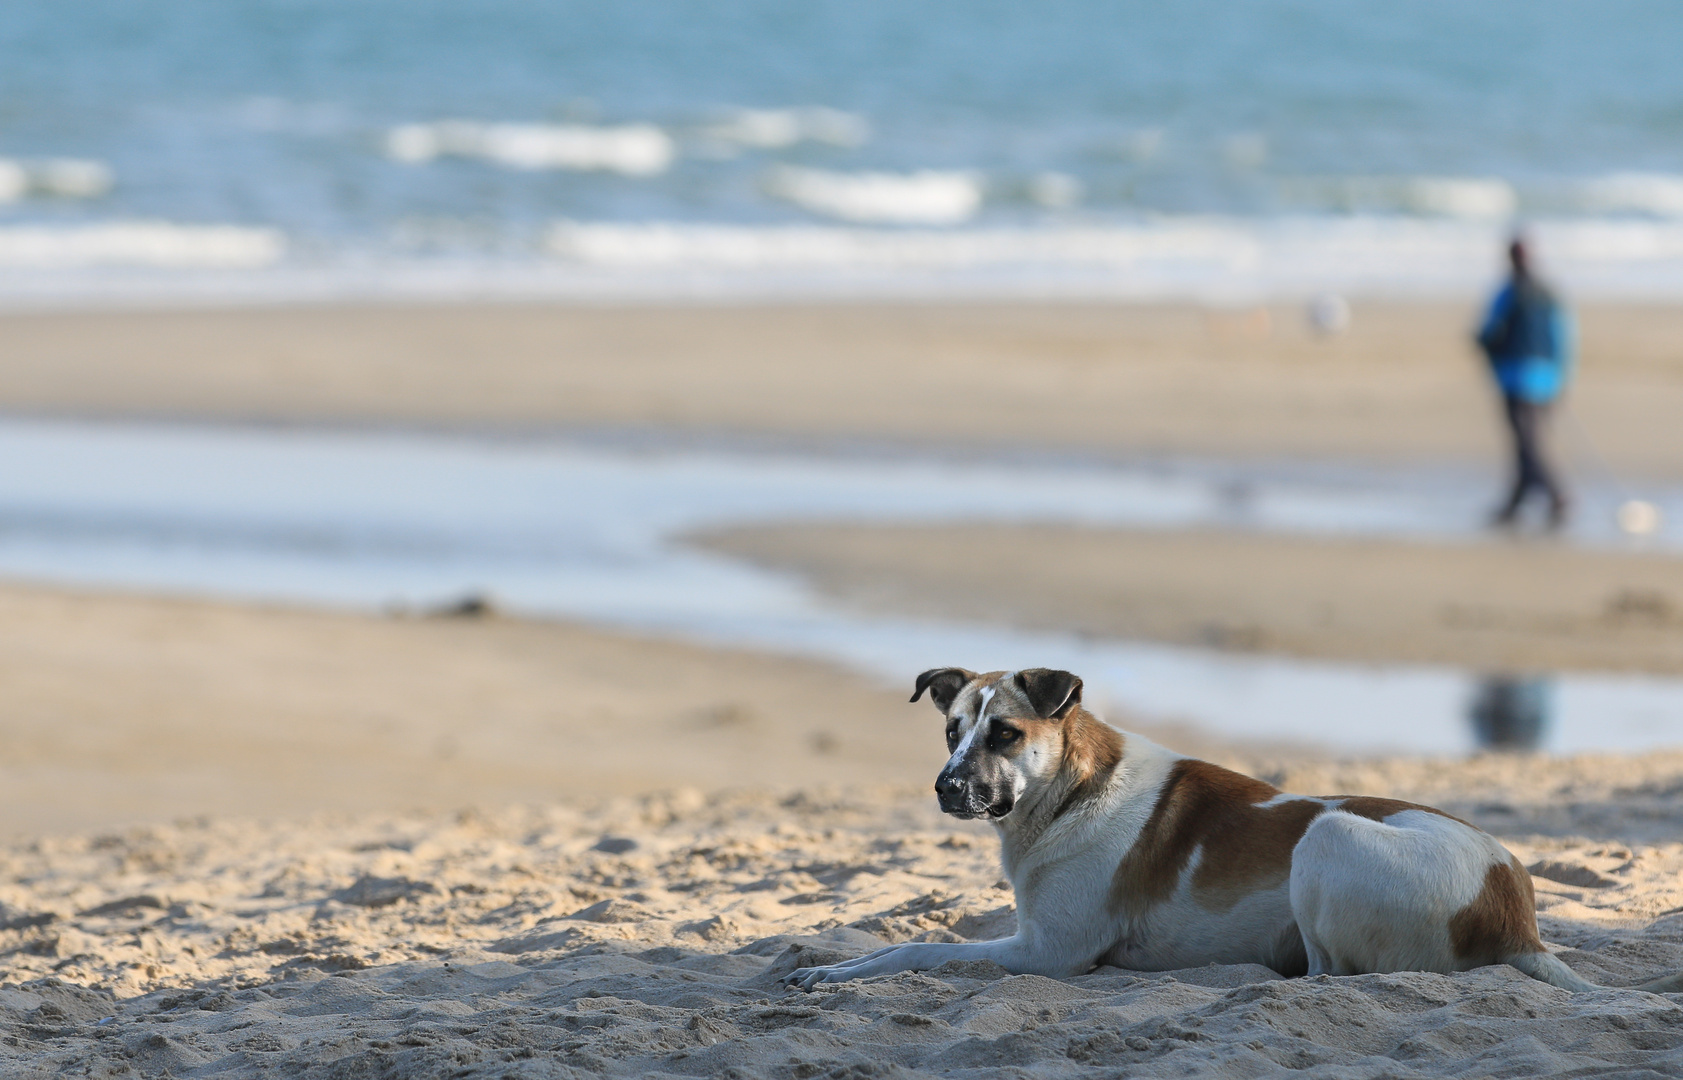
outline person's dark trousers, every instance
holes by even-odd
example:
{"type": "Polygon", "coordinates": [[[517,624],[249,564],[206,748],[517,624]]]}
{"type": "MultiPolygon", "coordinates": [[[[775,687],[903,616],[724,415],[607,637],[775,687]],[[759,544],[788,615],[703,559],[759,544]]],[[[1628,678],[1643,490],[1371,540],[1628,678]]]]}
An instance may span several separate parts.
{"type": "Polygon", "coordinates": [[[1497,524],[1508,524],[1514,521],[1524,500],[1534,490],[1539,491],[1549,499],[1550,522],[1556,526],[1564,522],[1568,504],[1564,491],[1543,454],[1542,437],[1550,411],[1550,404],[1528,401],[1513,395],[1504,395],[1505,414],[1513,440],[1514,458],[1514,479],[1511,492],[1496,517],[1497,524]]]}

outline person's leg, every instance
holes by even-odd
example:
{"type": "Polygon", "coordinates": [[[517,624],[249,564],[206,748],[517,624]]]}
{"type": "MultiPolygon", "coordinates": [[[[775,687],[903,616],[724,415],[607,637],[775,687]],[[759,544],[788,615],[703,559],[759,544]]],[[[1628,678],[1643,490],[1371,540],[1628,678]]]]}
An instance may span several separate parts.
{"type": "Polygon", "coordinates": [[[1512,395],[1503,395],[1504,414],[1511,438],[1513,461],[1513,478],[1509,493],[1493,517],[1493,524],[1506,527],[1514,522],[1531,482],[1531,450],[1525,402],[1512,395]]]}
{"type": "Polygon", "coordinates": [[[1543,443],[1552,409],[1549,403],[1528,404],[1531,419],[1528,425],[1529,454],[1534,485],[1542,489],[1549,499],[1549,520],[1551,527],[1559,527],[1565,524],[1569,508],[1569,500],[1555,470],[1544,453],[1543,443]]]}

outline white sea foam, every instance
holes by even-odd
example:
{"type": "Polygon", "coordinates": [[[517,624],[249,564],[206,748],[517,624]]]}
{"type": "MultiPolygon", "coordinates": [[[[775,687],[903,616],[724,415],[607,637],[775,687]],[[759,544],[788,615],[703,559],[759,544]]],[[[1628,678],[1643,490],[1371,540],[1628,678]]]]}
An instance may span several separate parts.
{"type": "Polygon", "coordinates": [[[677,153],[674,142],[660,127],[645,123],[609,126],[490,123],[450,120],[440,122],[403,125],[389,130],[385,143],[386,153],[395,160],[418,165],[442,157],[477,158],[516,169],[533,170],[553,169],[615,172],[630,176],[653,176],[668,170],[677,153]]]}
{"type": "Polygon", "coordinates": [[[1634,212],[1669,218],[1683,218],[1683,176],[1668,174],[1630,172],[1614,174],[1590,181],[1583,186],[1580,200],[1583,208],[1592,213],[1634,212]]]}
{"type": "Polygon", "coordinates": [[[1065,173],[1049,171],[1037,174],[1031,178],[1026,186],[1026,192],[1032,201],[1048,208],[1059,209],[1070,207],[1080,202],[1084,193],[1084,187],[1078,179],[1065,173]]]}
{"type": "Polygon", "coordinates": [[[1433,176],[1360,176],[1318,178],[1286,181],[1282,186],[1285,196],[1319,209],[1331,209],[1358,213],[1385,212],[1480,221],[1510,218],[1519,210],[1519,196],[1513,186],[1501,178],[1433,176]]]}
{"type": "Polygon", "coordinates": [[[814,142],[849,148],[864,145],[871,136],[871,126],[864,117],[832,108],[820,107],[800,107],[781,109],[740,109],[721,122],[704,128],[702,134],[708,138],[748,147],[767,149],[785,148],[805,142],[814,142]]]}
{"type": "Polygon", "coordinates": [[[1518,197],[1512,185],[1498,178],[1420,177],[1409,182],[1406,189],[1408,208],[1423,213],[1462,218],[1487,219],[1504,218],[1513,215],[1518,207],[1518,197]]]}
{"type": "Polygon", "coordinates": [[[97,198],[109,192],[114,182],[114,175],[110,167],[99,161],[80,159],[51,159],[24,161],[0,159],[0,203],[17,201],[29,196],[41,196],[63,198],[97,198]]]}
{"type": "MultiPolygon", "coordinates": [[[[1121,225],[1026,228],[894,229],[842,226],[762,227],[665,223],[624,224],[560,222],[546,235],[546,250],[566,262],[646,275],[697,273],[723,288],[716,270],[766,275],[793,289],[799,280],[891,281],[912,273],[920,283],[947,282],[953,290],[1101,293],[1201,297],[1419,292],[1457,295],[1486,288],[1499,274],[1507,223],[1496,220],[1377,216],[1268,219],[1180,217],[1121,225]]],[[[1606,295],[1683,295],[1683,223],[1556,220],[1532,224],[1543,269],[1570,289],[1606,295]]]]}
{"type": "MultiPolygon", "coordinates": [[[[934,228],[821,225],[761,227],[717,224],[561,222],[541,234],[540,255],[502,235],[483,236],[470,229],[400,251],[341,252],[315,247],[290,252],[282,235],[268,230],[123,223],[76,229],[39,227],[0,229],[0,304],[376,298],[569,297],[582,299],[879,298],[1122,298],[1254,303],[1262,299],[1303,300],[1326,292],[1348,297],[1415,295],[1466,298],[1481,295],[1500,279],[1505,222],[1383,215],[1279,219],[1179,217],[1104,226],[1067,221],[1055,227],[934,228]]],[[[1683,220],[1542,220],[1529,223],[1541,268],[1570,298],[1683,299],[1683,220]]]]}
{"type": "Polygon", "coordinates": [[[600,265],[642,267],[686,265],[752,267],[893,267],[955,269],[996,266],[1082,266],[1119,269],[1147,263],[1189,263],[1237,270],[1257,264],[1263,255],[1263,238],[1240,222],[1189,218],[1134,226],[1074,228],[1012,228],[949,230],[870,229],[829,226],[755,227],[721,225],[557,223],[548,234],[546,247],[557,256],[600,265]]]}
{"type": "Polygon", "coordinates": [[[29,186],[29,177],[23,166],[15,161],[0,158],[0,203],[7,203],[19,200],[27,193],[29,186]]]}
{"type": "Polygon", "coordinates": [[[80,159],[50,159],[32,165],[29,169],[31,188],[45,195],[67,198],[95,198],[108,194],[114,183],[114,174],[110,167],[99,161],[80,159]]]}
{"type": "Polygon", "coordinates": [[[957,225],[975,216],[983,201],[982,179],[973,172],[924,170],[910,173],[859,172],[849,173],[781,165],[769,173],[763,183],[767,193],[818,214],[850,222],[913,225],[957,225]]]}
{"type": "Polygon", "coordinates": [[[1563,220],[1538,225],[1529,230],[1538,236],[1537,246],[1546,260],[1567,267],[1606,269],[1627,268],[1637,273],[1646,273],[1683,261],[1683,223],[1603,220],[1563,220]]]}
{"type": "Polygon", "coordinates": [[[23,226],[0,228],[0,268],[60,270],[107,266],[240,269],[263,268],[279,262],[286,250],[284,235],[273,229],[232,226],[185,225],[153,221],[131,221],[71,227],[23,226]]]}

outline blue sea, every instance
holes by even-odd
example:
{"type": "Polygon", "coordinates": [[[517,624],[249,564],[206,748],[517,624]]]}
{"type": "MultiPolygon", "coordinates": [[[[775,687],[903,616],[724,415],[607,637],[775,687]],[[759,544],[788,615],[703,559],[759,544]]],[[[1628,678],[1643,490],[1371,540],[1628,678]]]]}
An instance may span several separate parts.
{"type": "Polygon", "coordinates": [[[1535,235],[1545,269],[1579,292],[1669,299],[1683,294],[1683,6],[1660,0],[1412,0],[1255,0],[1251,2],[804,0],[622,0],[609,4],[548,0],[7,0],[0,12],[0,301],[191,296],[1111,295],[1213,298],[1341,292],[1460,294],[1494,275],[1501,238],[1517,226],[1535,235]]]}

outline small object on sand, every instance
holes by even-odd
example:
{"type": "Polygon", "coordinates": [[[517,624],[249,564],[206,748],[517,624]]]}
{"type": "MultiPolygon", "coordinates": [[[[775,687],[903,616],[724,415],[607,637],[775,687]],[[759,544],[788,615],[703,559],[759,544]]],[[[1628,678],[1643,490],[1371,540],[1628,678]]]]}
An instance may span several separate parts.
{"type": "Polygon", "coordinates": [[[497,614],[497,608],[492,598],[486,593],[469,593],[454,601],[433,607],[428,613],[436,617],[463,618],[485,618],[497,614]]]}
{"type": "Polygon", "coordinates": [[[1620,505],[1616,514],[1618,526],[1624,533],[1634,536],[1647,536],[1658,532],[1664,519],[1658,506],[1651,502],[1639,499],[1628,499],[1620,505]]]}
{"type": "Polygon", "coordinates": [[[1323,293],[1314,297],[1308,304],[1306,316],[1311,329],[1321,336],[1331,336],[1342,333],[1348,329],[1351,321],[1351,308],[1346,299],[1337,293],[1323,293]]]}

